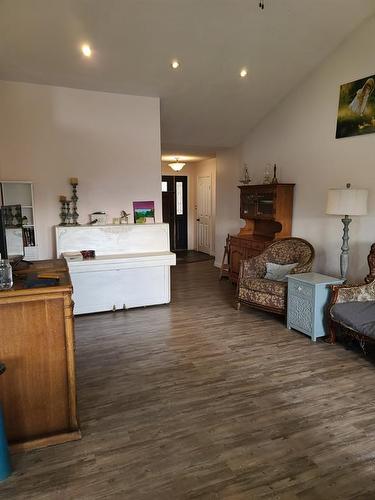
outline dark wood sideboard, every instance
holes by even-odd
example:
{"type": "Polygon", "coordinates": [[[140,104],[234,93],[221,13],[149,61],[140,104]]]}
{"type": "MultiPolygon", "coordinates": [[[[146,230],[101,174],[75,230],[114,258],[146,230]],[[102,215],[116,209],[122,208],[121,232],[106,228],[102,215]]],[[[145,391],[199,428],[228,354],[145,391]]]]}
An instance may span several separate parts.
{"type": "Polygon", "coordinates": [[[240,261],[253,257],[263,252],[266,247],[275,240],[291,236],[293,207],[293,202],[294,184],[281,184],[276,184],[252,185],[239,186],[240,192],[240,216],[246,223],[238,235],[231,235],[229,241],[229,274],[230,278],[233,282],[237,282],[240,265],[240,261]]]}

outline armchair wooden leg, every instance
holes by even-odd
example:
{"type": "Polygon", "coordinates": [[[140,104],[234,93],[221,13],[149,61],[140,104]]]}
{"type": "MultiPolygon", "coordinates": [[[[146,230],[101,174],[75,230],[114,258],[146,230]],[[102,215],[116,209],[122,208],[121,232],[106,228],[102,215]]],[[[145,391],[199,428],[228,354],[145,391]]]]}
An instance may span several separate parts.
{"type": "Polygon", "coordinates": [[[328,343],[333,344],[337,343],[336,342],[336,334],[335,327],[332,320],[329,320],[329,336],[328,343]]]}
{"type": "Polygon", "coordinates": [[[241,306],[241,302],[237,301],[235,304],[235,308],[238,312],[239,311],[241,306]]]}

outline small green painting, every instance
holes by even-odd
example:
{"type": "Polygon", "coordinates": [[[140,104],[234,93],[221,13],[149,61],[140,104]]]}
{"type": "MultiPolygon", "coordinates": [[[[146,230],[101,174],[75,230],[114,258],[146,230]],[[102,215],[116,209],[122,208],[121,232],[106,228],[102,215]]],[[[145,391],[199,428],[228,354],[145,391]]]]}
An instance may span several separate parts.
{"type": "Polygon", "coordinates": [[[143,201],[141,202],[133,202],[134,217],[134,221],[136,224],[153,223],[155,222],[155,218],[154,201],[143,201]]]}

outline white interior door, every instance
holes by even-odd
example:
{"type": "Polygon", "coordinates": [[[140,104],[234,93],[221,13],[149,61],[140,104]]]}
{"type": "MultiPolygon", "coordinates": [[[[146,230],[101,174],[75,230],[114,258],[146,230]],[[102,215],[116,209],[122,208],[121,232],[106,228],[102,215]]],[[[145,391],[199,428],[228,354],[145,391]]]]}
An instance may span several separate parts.
{"type": "Polygon", "coordinates": [[[211,176],[206,176],[204,177],[198,177],[197,182],[197,250],[205,253],[210,254],[211,240],[211,176]]]}

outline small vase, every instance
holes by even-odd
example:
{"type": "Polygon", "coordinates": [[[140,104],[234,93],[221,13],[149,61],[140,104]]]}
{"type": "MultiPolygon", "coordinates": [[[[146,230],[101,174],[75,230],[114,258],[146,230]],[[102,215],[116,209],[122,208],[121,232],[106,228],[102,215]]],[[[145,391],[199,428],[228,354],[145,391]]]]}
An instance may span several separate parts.
{"type": "Polygon", "coordinates": [[[270,184],[271,182],[270,166],[266,165],[268,166],[265,167],[264,176],[263,184],[270,184]]]}

